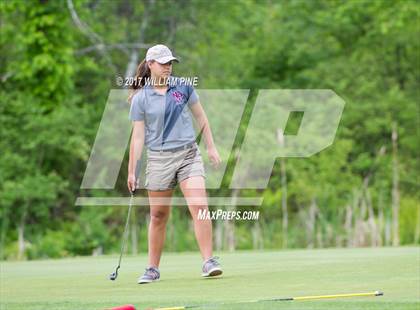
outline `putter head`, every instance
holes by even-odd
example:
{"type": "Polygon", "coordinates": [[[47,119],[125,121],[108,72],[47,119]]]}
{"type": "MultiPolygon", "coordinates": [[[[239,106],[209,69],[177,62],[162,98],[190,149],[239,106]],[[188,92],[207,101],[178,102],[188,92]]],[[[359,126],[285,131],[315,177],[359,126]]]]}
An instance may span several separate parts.
{"type": "Polygon", "coordinates": [[[111,273],[109,276],[109,278],[111,281],[115,281],[117,279],[118,275],[118,269],[120,269],[120,265],[118,265],[118,266],[115,270],[115,272],[111,273]]]}
{"type": "Polygon", "coordinates": [[[111,273],[109,277],[109,279],[113,281],[116,280],[117,276],[118,278],[118,269],[121,267],[118,265],[115,271],[116,272],[111,273]]]}
{"type": "Polygon", "coordinates": [[[118,275],[118,274],[117,270],[116,272],[111,273],[109,277],[109,279],[113,281],[117,279],[118,275]]]}

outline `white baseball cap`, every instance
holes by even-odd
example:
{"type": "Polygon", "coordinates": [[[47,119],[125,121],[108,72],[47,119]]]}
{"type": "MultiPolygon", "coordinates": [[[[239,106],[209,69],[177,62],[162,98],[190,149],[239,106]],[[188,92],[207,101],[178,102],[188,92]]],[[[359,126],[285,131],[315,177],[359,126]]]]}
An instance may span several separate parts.
{"type": "Polygon", "coordinates": [[[146,55],[146,61],[154,60],[161,64],[163,64],[168,63],[168,62],[173,60],[179,62],[179,60],[173,56],[171,51],[167,46],[160,44],[153,46],[148,49],[146,55]]]}

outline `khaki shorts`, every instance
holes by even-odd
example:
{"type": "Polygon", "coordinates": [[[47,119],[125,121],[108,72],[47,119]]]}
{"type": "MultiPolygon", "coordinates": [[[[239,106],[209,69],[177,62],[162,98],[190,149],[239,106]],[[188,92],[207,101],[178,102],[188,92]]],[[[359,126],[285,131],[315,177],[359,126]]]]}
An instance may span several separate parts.
{"type": "Polygon", "coordinates": [[[163,152],[147,150],[147,157],[145,188],[152,191],[162,191],[172,189],[180,182],[192,176],[201,176],[206,177],[200,151],[196,143],[191,148],[174,152],[163,152]]]}

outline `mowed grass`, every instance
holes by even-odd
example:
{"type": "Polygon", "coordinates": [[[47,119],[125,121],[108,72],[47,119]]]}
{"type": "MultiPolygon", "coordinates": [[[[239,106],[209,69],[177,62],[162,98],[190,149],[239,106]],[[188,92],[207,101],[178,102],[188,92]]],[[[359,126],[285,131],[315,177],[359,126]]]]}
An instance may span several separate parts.
{"type": "Polygon", "coordinates": [[[215,303],[225,303],[217,305],[213,309],[387,309],[397,310],[420,309],[420,247],[402,247],[400,248],[374,248],[272,251],[243,251],[232,253],[218,253],[225,272],[221,279],[204,279],[200,278],[201,268],[201,261],[198,253],[164,253],[161,263],[161,282],[144,285],[136,284],[137,277],[142,273],[147,262],[147,255],[129,256],[124,258],[118,279],[114,282],[108,280],[108,276],[114,269],[119,256],[85,257],[68,259],[18,262],[1,262],[1,309],[20,310],[45,310],[105,309],[125,304],[133,304],[137,309],[215,303]],[[233,304],[226,303],[283,297],[364,292],[376,291],[381,290],[386,294],[382,297],[371,297],[310,301],[268,302],[233,304]]]}

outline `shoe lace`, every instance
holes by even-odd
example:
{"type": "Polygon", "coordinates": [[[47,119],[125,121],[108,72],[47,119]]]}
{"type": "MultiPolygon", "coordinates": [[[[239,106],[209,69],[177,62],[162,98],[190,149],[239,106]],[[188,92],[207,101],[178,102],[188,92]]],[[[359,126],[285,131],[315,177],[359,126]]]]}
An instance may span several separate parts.
{"type": "Polygon", "coordinates": [[[215,264],[219,264],[217,260],[220,258],[218,256],[214,256],[210,258],[205,262],[208,263],[210,262],[215,264]]]}
{"type": "Polygon", "coordinates": [[[158,277],[159,276],[159,272],[156,268],[152,267],[148,267],[150,268],[145,268],[146,274],[149,274],[155,277],[158,277]]]}

